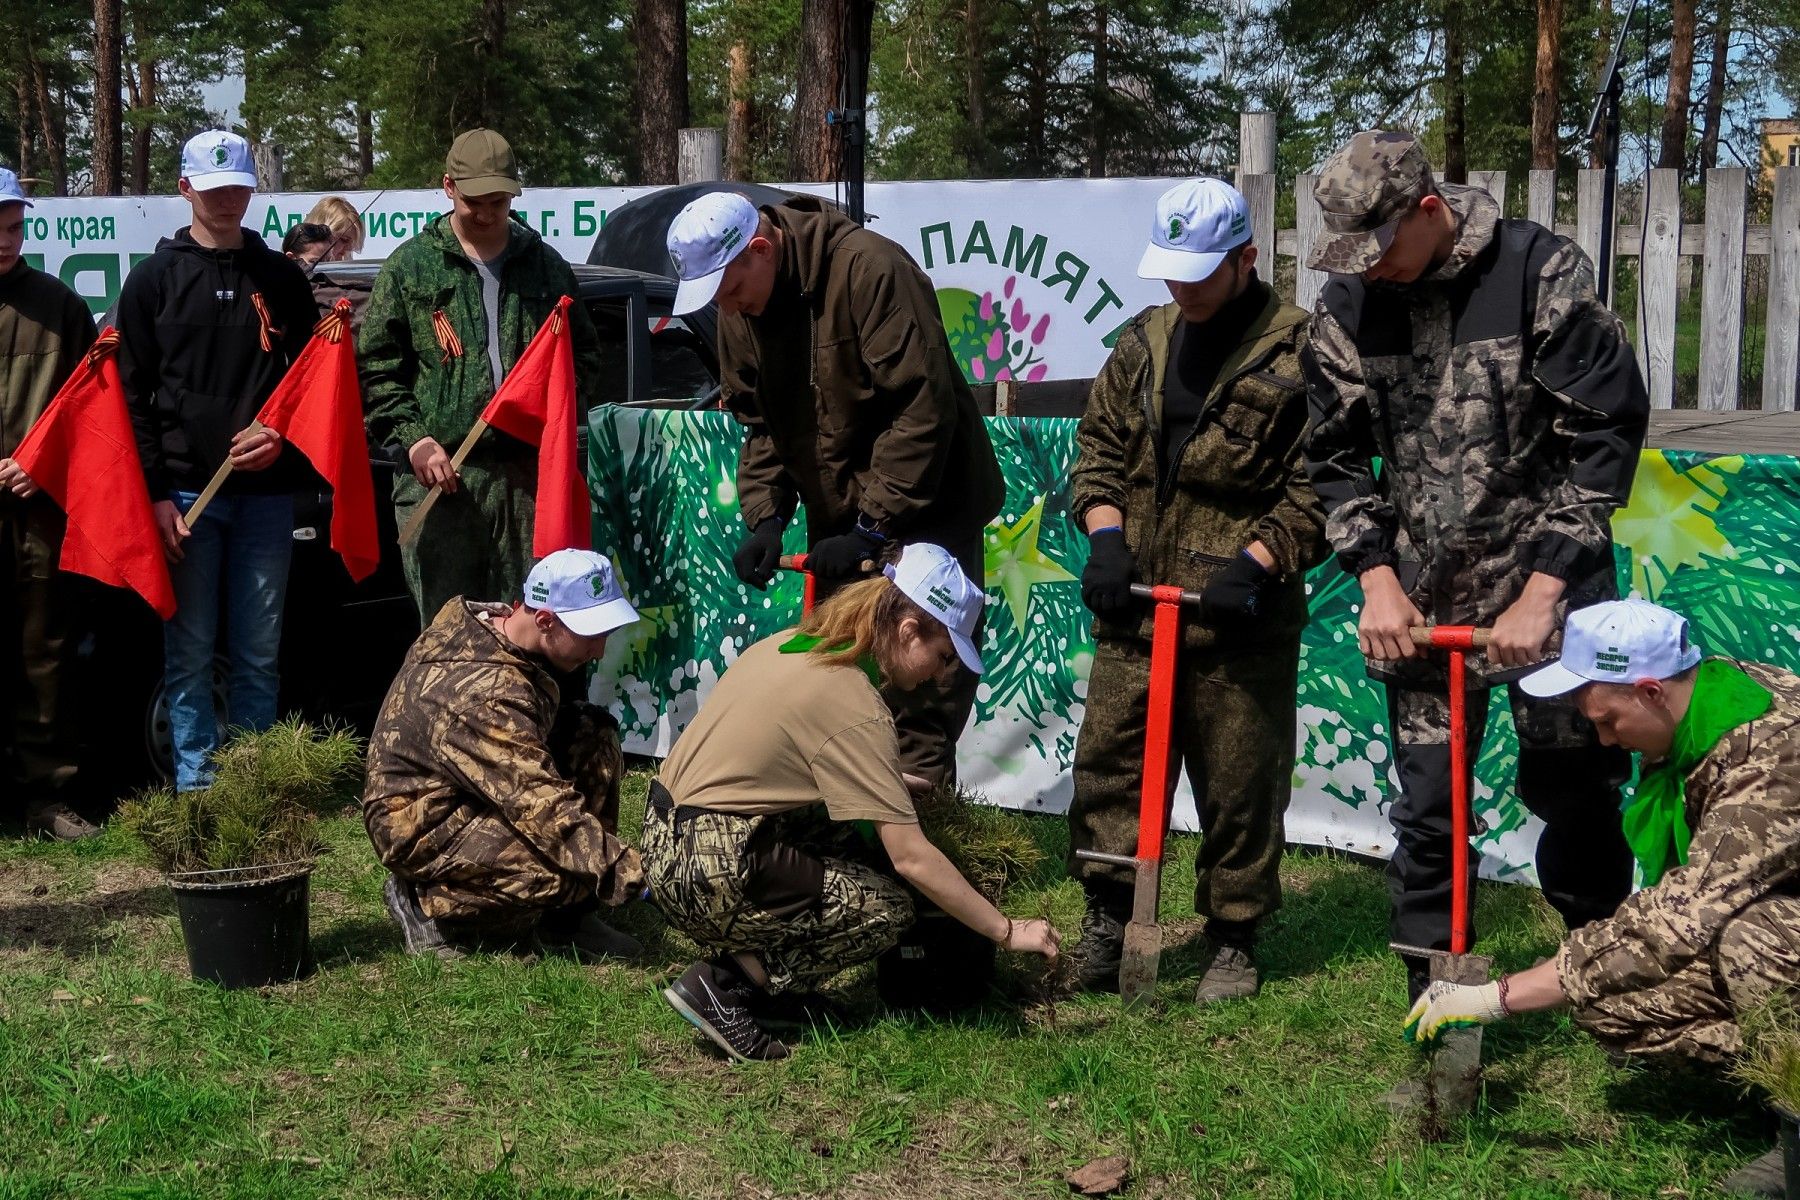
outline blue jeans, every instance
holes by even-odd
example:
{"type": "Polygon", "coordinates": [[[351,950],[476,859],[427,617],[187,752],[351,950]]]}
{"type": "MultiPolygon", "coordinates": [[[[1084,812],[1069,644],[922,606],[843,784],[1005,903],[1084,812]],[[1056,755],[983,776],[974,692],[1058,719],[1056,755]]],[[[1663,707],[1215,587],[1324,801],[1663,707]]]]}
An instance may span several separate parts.
{"type": "MultiPolygon", "coordinates": [[[[261,731],[273,724],[277,716],[278,658],[284,601],[292,550],[293,504],[291,495],[215,496],[183,542],[184,558],[170,567],[177,611],[164,627],[164,684],[173,736],[177,790],[205,787],[212,779],[211,755],[219,744],[221,727],[261,731]],[[221,594],[229,665],[226,719],[221,720],[213,699],[213,668],[221,622],[221,594]]],[[[171,497],[185,513],[197,493],[176,491],[171,497]]]]}

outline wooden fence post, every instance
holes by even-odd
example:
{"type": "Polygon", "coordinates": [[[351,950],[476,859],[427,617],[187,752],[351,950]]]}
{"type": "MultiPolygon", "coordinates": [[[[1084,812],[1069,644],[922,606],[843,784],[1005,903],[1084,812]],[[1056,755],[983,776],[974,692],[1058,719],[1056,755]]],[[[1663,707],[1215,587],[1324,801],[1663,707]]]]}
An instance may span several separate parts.
{"type": "Polygon", "coordinates": [[[682,184],[723,180],[723,131],[717,127],[682,128],[678,132],[678,182],[682,184]]]}
{"type": "Polygon", "coordinates": [[[1800,386],[1800,167],[1781,167],[1776,169],[1771,218],[1768,307],[1765,329],[1765,351],[1762,411],[1794,411],[1800,386]]]}
{"type": "Polygon", "coordinates": [[[1236,186],[1245,197],[1251,217],[1252,237],[1265,261],[1265,276],[1271,283],[1275,277],[1276,246],[1275,209],[1276,190],[1275,165],[1277,139],[1275,114],[1267,112],[1245,112],[1240,115],[1240,147],[1236,186]]]}
{"type": "Polygon", "coordinates": [[[1652,408],[1673,408],[1675,392],[1677,300],[1677,272],[1681,226],[1679,171],[1671,169],[1652,169],[1648,176],[1642,249],[1639,268],[1640,368],[1644,375],[1652,408]]]}
{"type": "Polygon", "coordinates": [[[1527,213],[1528,219],[1554,232],[1556,222],[1556,173],[1554,169],[1533,169],[1529,172],[1527,213]]]}
{"type": "Polygon", "coordinates": [[[1467,176],[1469,184],[1485,191],[1496,201],[1499,206],[1502,218],[1506,215],[1507,171],[1468,171],[1467,176]]]}
{"type": "Polygon", "coordinates": [[[1704,258],[1698,409],[1723,411],[1739,408],[1740,361],[1744,310],[1743,288],[1746,247],[1746,200],[1748,171],[1743,168],[1713,168],[1706,172],[1704,258]]]}
{"type": "Polygon", "coordinates": [[[1599,259],[1606,179],[1606,171],[1598,169],[1584,169],[1578,172],[1577,189],[1577,243],[1588,256],[1594,267],[1597,284],[1603,294],[1607,293],[1605,283],[1610,276],[1610,265],[1601,263],[1599,259]]]}
{"type": "Polygon", "coordinates": [[[1311,251],[1318,239],[1322,228],[1321,214],[1314,192],[1318,176],[1314,174],[1301,174],[1296,179],[1296,305],[1310,313],[1315,307],[1319,296],[1328,279],[1327,274],[1310,268],[1307,264],[1311,251]]]}

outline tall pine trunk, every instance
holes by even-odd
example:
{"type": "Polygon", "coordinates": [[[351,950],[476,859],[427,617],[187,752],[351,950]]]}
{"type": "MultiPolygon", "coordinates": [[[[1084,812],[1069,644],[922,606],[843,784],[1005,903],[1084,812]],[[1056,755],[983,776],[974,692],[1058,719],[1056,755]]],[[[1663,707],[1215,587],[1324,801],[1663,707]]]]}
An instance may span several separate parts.
{"type": "Polygon", "coordinates": [[[158,94],[155,59],[149,46],[143,15],[143,4],[138,4],[133,7],[132,24],[132,45],[135,70],[135,81],[131,97],[133,110],[141,115],[133,123],[132,138],[131,187],[135,194],[144,195],[150,192],[151,157],[155,127],[153,114],[158,102],[158,94]]]}
{"type": "Polygon", "coordinates": [[[836,128],[827,124],[827,113],[837,105],[843,81],[844,31],[859,0],[802,0],[801,42],[789,161],[790,177],[797,181],[821,181],[836,178],[839,165],[839,136],[836,128]]]}
{"type": "Polygon", "coordinates": [[[1109,69],[1110,30],[1109,13],[1105,0],[1096,0],[1093,12],[1091,55],[1093,67],[1092,93],[1090,103],[1090,133],[1088,149],[1088,176],[1101,179],[1108,175],[1107,162],[1110,138],[1110,86],[1109,69]]]}
{"type": "Polygon", "coordinates": [[[19,140],[17,162],[17,170],[21,177],[31,177],[36,145],[36,120],[33,99],[33,90],[29,76],[28,63],[19,72],[14,81],[14,99],[19,140]]]}
{"type": "Polygon", "coordinates": [[[1532,116],[1532,167],[1543,169],[1555,169],[1558,158],[1559,68],[1562,42],[1563,0],[1537,0],[1537,37],[1532,116]]]}
{"type": "Polygon", "coordinates": [[[68,182],[66,166],[66,144],[63,134],[65,126],[52,102],[46,65],[34,55],[30,61],[34,90],[34,102],[44,146],[46,162],[54,196],[62,197],[68,195],[68,182]]]}
{"type": "Polygon", "coordinates": [[[1681,170],[1685,168],[1686,142],[1690,96],[1695,50],[1696,0],[1672,0],[1673,27],[1667,93],[1663,117],[1660,150],[1657,164],[1659,168],[1681,170]]]}
{"type": "Polygon", "coordinates": [[[503,77],[503,64],[507,27],[506,0],[481,0],[479,34],[475,55],[477,71],[477,125],[492,128],[501,123],[501,115],[507,102],[507,90],[503,77]]]}
{"type": "Polygon", "coordinates": [[[373,123],[372,111],[366,103],[358,103],[356,116],[357,138],[358,186],[366,186],[374,168],[373,123]]]}
{"type": "Polygon", "coordinates": [[[1712,35],[1711,58],[1704,104],[1702,136],[1699,167],[1702,172],[1716,166],[1721,129],[1726,74],[1729,70],[1728,56],[1732,27],[1732,0],[1718,0],[1718,9],[1712,35]]]}
{"type": "Polygon", "coordinates": [[[732,42],[728,52],[728,100],[725,139],[725,173],[727,178],[738,181],[749,181],[754,171],[752,146],[753,98],[753,63],[751,47],[745,38],[739,37],[732,42]]]}
{"type": "MultiPolygon", "coordinates": [[[[1611,0],[1599,0],[1599,28],[1602,34],[1594,42],[1594,55],[1591,72],[1592,82],[1591,92],[1598,92],[1606,82],[1603,76],[1610,51],[1618,32],[1612,28],[1613,7],[1611,0]]],[[[1600,139],[1596,138],[1590,145],[1588,165],[1592,169],[1599,169],[1605,166],[1600,149],[1600,139]]]]}
{"type": "Polygon", "coordinates": [[[93,176],[93,192],[97,195],[118,195],[122,189],[122,28],[122,0],[94,0],[93,176]]]}
{"type": "Polygon", "coordinates": [[[1442,176],[1445,181],[1456,184],[1465,183],[1467,178],[1465,113],[1466,109],[1466,92],[1462,0],[1445,0],[1444,13],[1445,54],[1444,61],[1444,132],[1445,150],[1442,176]]]}
{"type": "Polygon", "coordinates": [[[981,0],[965,0],[964,19],[964,53],[967,172],[972,179],[988,175],[988,153],[985,104],[986,93],[984,12],[981,0]]]}
{"type": "Polygon", "coordinates": [[[687,33],[684,0],[636,0],[633,31],[637,67],[634,100],[637,118],[639,168],[643,183],[674,184],[678,176],[678,130],[688,124],[687,61],[687,33]]]}

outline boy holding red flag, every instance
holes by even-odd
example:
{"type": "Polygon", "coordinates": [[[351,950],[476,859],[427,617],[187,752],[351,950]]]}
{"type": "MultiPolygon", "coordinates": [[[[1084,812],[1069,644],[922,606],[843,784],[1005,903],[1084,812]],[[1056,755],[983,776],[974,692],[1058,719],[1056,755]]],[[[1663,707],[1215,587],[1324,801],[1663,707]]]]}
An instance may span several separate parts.
{"type": "Polygon", "coordinates": [[[4,814],[22,817],[27,828],[64,841],[90,836],[99,830],[69,807],[64,796],[78,769],[66,714],[72,710],[64,691],[66,651],[71,642],[68,595],[56,569],[64,531],[63,514],[13,458],[16,450],[95,340],[94,322],[80,298],[68,286],[22,261],[25,209],[30,205],[14,172],[0,167],[0,629],[4,632],[0,722],[12,759],[1,794],[22,801],[22,812],[4,814]]]}

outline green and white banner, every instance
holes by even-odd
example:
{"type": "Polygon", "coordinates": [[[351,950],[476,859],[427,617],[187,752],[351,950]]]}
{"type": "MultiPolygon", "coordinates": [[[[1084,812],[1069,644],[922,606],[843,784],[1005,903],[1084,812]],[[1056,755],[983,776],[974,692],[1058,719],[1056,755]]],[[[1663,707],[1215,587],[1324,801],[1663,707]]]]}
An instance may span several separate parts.
{"type": "MultiPolygon", "coordinates": [[[[878,182],[866,191],[870,228],[903,246],[932,280],[953,349],[970,382],[1086,378],[1096,375],[1120,326],[1143,307],[1169,299],[1163,284],[1135,276],[1157,199],[1170,179],[878,182]]],[[[58,277],[82,295],[96,316],[110,309],[129,270],[153,252],[158,241],[190,223],[190,205],[178,196],[40,199],[25,214],[26,261],[58,277]]],[[[610,212],[658,188],[636,186],[599,188],[529,188],[513,210],[572,263],[585,263],[610,212]]],[[[382,260],[450,205],[440,188],[341,193],[362,214],[368,234],[362,257],[382,260]]],[[[275,247],[323,193],[284,193],[253,196],[244,224],[275,247]]],[[[830,184],[782,185],[830,197],[830,184]]]]}
{"type": "MultiPolygon", "coordinates": [[[[734,481],[741,429],[724,413],[606,408],[593,414],[588,447],[597,547],[612,555],[643,620],[613,640],[597,674],[595,697],[620,717],[629,750],[665,755],[718,677],[747,645],[797,620],[801,582],[789,575],[765,593],[744,587],[729,562],[742,534],[734,481]]],[[[973,724],[959,744],[964,780],[995,804],[1060,813],[1071,798],[1070,771],[1094,648],[1077,582],[1087,551],[1068,510],[1075,421],[995,418],[988,424],[1007,483],[1006,507],[987,531],[987,663],[973,724]]],[[[1643,458],[1631,504],[1614,519],[1621,582],[1631,592],[1688,614],[1703,649],[1800,669],[1800,460],[1651,450],[1643,458]]],[[[1294,795],[1287,823],[1289,840],[1386,857],[1392,842],[1385,809],[1394,791],[1381,687],[1366,678],[1354,635],[1361,591],[1330,562],[1309,578],[1312,618],[1303,639],[1294,795]]],[[[1530,881],[1537,828],[1512,791],[1517,750],[1503,693],[1498,693],[1478,766],[1475,805],[1483,820],[1484,874],[1530,881]]],[[[1185,780],[1176,806],[1176,828],[1197,827],[1185,780]]],[[[804,549],[798,521],[789,531],[789,550],[804,549]]]]}

